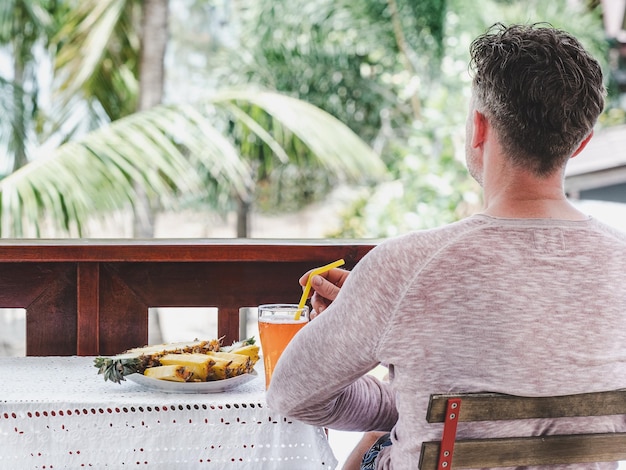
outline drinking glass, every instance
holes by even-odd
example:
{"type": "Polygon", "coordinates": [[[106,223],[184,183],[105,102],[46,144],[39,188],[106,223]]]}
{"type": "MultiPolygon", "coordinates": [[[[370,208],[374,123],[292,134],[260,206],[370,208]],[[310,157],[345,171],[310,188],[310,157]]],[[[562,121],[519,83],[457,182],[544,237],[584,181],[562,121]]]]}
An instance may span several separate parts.
{"type": "Polygon", "coordinates": [[[288,344],[298,331],[308,323],[309,319],[309,308],[305,305],[301,308],[296,304],[267,304],[258,306],[258,324],[261,346],[264,362],[266,385],[268,389],[273,371],[282,353],[288,344]]]}

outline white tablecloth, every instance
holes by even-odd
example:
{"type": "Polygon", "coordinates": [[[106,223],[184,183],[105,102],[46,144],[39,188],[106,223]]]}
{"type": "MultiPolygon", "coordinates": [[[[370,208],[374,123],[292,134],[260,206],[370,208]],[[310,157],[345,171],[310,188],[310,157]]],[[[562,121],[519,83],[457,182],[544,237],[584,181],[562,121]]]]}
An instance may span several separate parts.
{"type": "Polygon", "coordinates": [[[278,415],[269,410],[265,402],[264,380],[261,366],[258,378],[231,391],[211,394],[176,394],[150,391],[128,380],[119,384],[105,382],[94,366],[92,357],[28,357],[24,358],[0,358],[0,470],[89,468],[210,469],[334,469],[337,464],[323,429],[307,425],[278,415]]]}

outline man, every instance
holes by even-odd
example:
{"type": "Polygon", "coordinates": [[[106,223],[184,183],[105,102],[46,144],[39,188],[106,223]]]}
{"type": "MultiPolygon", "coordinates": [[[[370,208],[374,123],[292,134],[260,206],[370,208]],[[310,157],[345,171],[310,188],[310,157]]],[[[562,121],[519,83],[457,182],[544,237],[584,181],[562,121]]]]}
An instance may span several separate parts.
{"type": "MultiPolygon", "coordinates": [[[[351,273],[336,271],[329,274],[342,289],[328,308],[296,336],[281,358],[268,391],[268,404],[279,412],[307,422],[342,430],[387,432],[368,453],[362,468],[391,469],[417,469],[421,442],[440,438],[441,428],[424,421],[430,393],[488,391],[532,396],[566,394],[626,388],[626,236],[577,211],[566,199],[563,186],[565,164],[587,145],[605,99],[600,66],[571,35],[547,26],[496,25],[472,43],[473,92],[467,122],[467,165],[472,176],[481,184],[484,195],[483,212],[456,223],[387,240],[368,253],[351,273]],[[367,373],[380,363],[389,367],[389,383],[383,383],[367,373]]],[[[580,421],[529,420],[525,431],[502,424],[459,425],[459,438],[485,434],[507,436],[529,430],[537,434],[574,431],[580,427],[580,421]]],[[[590,431],[626,429],[623,418],[603,418],[589,423],[590,431]]],[[[325,281],[314,279],[314,307],[319,308],[325,281]]],[[[586,465],[578,468],[617,468],[617,464],[586,465]]]]}

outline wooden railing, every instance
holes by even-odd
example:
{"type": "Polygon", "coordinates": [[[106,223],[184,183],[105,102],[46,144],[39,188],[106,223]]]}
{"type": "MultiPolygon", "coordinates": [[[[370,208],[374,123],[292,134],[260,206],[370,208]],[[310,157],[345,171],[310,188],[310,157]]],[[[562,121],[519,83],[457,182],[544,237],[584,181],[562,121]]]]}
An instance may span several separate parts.
{"type": "Polygon", "coordinates": [[[297,302],[302,291],[296,280],[308,269],[342,258],[346,261],[346,268],[350,269],[374,246],[373,242],[349,242],[333,240],[300,241],[235,239],[229,240],[6,240],[0,241],[0,308],[24,308],[26,312],[26,354],[30,356],[53,355],[110,355],[148,342],[148,312],[150,307],[218,307],[218,336],[224,336],[225,343],[239,339],[240,308],[275,302],[297,302]]]}

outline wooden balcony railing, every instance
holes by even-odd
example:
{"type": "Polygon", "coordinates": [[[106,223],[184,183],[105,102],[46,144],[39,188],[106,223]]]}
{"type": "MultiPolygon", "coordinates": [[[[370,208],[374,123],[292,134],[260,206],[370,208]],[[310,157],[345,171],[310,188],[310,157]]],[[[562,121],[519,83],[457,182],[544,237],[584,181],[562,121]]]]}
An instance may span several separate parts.
{"type": "Polygon", "coordinates": [[[346,261],[345,268],[350,269],[374,246],[373,242],[322,240],[297,241],[236,239],[228,240],[101,240],[0,240],[0,308],[24,308],[26,312],[26,354],[30,356],[55,355],[110,355],[148,342],[148,310],[152,307],[218,307],[218,336],[224,336],[226,344],[239,338],[240,308],[275,302],[297,302],[301,294],[297,279],[307,270],[341,258],[346,261]]]}

